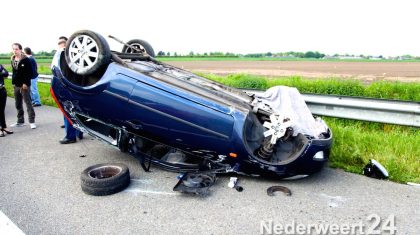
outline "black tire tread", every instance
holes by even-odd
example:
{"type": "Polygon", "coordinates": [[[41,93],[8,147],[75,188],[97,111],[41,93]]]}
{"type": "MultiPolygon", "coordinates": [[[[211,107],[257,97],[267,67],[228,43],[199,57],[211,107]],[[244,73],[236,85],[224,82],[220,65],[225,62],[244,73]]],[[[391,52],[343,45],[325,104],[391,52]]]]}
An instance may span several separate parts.
{"type": "Polygon", "coordinates": [[[128,167],[124,164],[120,163],[106,163],[104,164],[97,164],[89,167],[82,171],[81,176],[81,187],[84,192],[90,195],[109,195],[120,191],[124,189],[129,185],[130,181],[130,175],[128,167]],[[98,179],[91,177],[88,173],[92,170],[96,168],[104,167],[106,166],[116,166],[121,168],[121,172],[113,176],[108,178],[98,179]]]}
{"type": "Polygon", "coordinates": [[[89,195],[98,196],[104,196],[114,194],[119,192],[125,189],[129,185],[129,181],[127,181],[111,187],[101,188],[92,187],[85,185],[81,184],[82,191],[89,195]]]}
{"type": "MultiPolygon", "coordinates": [[[[125,44],[129,44],[130,45],[134,43],[137,43],[143,46],[149,56],[150,55],[151,57],[155,57],[155,53],[152,46],[146,41],[139,39],[133,39],[129,41],[125,44]]],[[[126,50],[129,48],[125,45],[124,44],[122,51],[124,53],[126,53],[126,50]]]]}

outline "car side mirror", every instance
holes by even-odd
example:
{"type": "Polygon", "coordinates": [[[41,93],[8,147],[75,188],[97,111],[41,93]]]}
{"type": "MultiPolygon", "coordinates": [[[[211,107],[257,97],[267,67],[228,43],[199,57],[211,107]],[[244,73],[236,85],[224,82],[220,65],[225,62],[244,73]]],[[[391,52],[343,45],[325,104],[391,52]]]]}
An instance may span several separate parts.
{"type": "Polygon", "coordinates": [[[373,159],[371,159],[367,165],[363,168],[363,174],[369,177],[380,179],[387,179],[389,176],[387,171],[380,163],[373,159]]]}

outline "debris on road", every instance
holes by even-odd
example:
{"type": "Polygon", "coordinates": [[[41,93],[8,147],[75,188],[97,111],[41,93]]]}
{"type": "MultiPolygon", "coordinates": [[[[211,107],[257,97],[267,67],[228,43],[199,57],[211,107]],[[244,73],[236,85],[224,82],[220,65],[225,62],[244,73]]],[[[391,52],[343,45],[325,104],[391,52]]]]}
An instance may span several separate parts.
{"type": "Polygon", "coordinates": [[[230,182],[229,180],[228,187],[231,188],[235,188],[235,186],[237,183],[237,177],[230,177],[230,182]]]}
{"type": "Polygon", "coordinates": [[[272,186],[267,189],[267,195],[270,196],[274,196],[276,195],[275,192],[279,191],[283,192],[286,196],[291,196],[291,190],[284,186],[272,186]]]}
{"type": "Polygon", "coordinates": [[[84,170],[81,174],[81,185],[82,191],[89,195],[100,196],[110,195],[121,191],[125,189],[130,183],[130,175],[128,167],[124,164],[120,163],[105,163],[103,164],[97,164],[89,167],[84,170]]]}
{"type": "Polygon", "coordinates": [[[244,190],[242,186],[240,186],[236,185],[235,188],[238,192],[242,192],[244,190]]]}
{"type": "Polygon", "coordinates": [[[373,159],[371,159],[367,165],[363,168],[363,173],[364,175],[372,178],[382,179],[386,179],[390,176],[389,175],[386,169],[380,163],[373,159]]]}

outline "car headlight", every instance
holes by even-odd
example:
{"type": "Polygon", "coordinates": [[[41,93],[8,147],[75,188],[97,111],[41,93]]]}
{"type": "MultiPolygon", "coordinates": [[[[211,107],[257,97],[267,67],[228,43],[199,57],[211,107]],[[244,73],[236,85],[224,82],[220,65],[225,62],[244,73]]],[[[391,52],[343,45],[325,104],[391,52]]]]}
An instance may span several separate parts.
{"type": "Polygon", "coordinates": [[[324,160],[324,152],[322,151],[320,151],[316,153],[313,157],[313,159],[319,161],[324,160]]]}

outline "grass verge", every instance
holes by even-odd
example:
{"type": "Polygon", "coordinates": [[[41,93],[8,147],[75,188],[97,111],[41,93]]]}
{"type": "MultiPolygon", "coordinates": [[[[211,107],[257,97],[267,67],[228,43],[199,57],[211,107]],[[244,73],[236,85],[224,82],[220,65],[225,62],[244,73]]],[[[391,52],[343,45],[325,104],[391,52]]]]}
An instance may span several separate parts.
{"type": "MultiPolygon", "coordinates": [[[[56,107],[58,107],[55,102],[50,93],[50,87],[51,87],[49,83],[38,83],[38,88],[42,104],[45,105],[56,107]]],[[[8,96],[14,98],[14,94],[12,85],[11,80],[12,79],[6,79],[5,81],[5,85],[7,92],[8,96]]]]}
{"type": "MultiPolygon", "coordinates": [[[[371,158],[380,162],[388,170],[391,180],[397,182],[411,182],[420,183],[420,137],[419,128],[415,128],[392,125],[323,117],[333,131],[334,141],[329,163],[331,167],[340,168],[350,172],[359,173],[371,158]]],[[[371,84],[366,86],[357,81],[333,79],[327,80],[323,79],[317,80],[294,77],[271,79],[256,76],[241,74],[236,74],[223,77],[210,74],[199,74],[210,79],[235,87],[253,89],[266,89],[275,85],[284,85],[297,87],[301,93],[311,93],[344,95],[420,101],[420,84],[416,83],[380,82],[371,84]]],[[[50,84],[39,82],[38,86],[41,98],[42,104],[57,107],[49,92],[50,84]]],[[[11,79],[6,79],[5,84],[9,96],[13,97],[11,79]]]]}
{"type": "Polygon", "coordinates": [[[418,128],[413,128],[394,125],[365,122],[324,117],[324,119],[332,130],[334,138],[334,140],[329,163],[331,167],[340,168],[353,173],[362,173],[362,169],[370,159],[374,159],[381,163],[387,170],[392,181],[404,183],[405,182],[411,182],[420,183],[420,144],[420,133],[418,128]]]}
{"type": "Polygon", "coordinates": [[[238,88],[266,90],[271,87],[281,85],[286,86],[295,87],[302,93],[326,94],[362,97],[378,98],[411,101],[420,101],[420,83],[413,83],[381,81],[374,82],[368,85],[364,85],[360,80],[349,80],[336,78],[324,79],[306,79],[299,76],[280,77],[267,79],[267,78],[261,76],[245,74],[233,74],[225,76],[221,76],[196,72],[199,75],[226,85],[238,88]]]}

